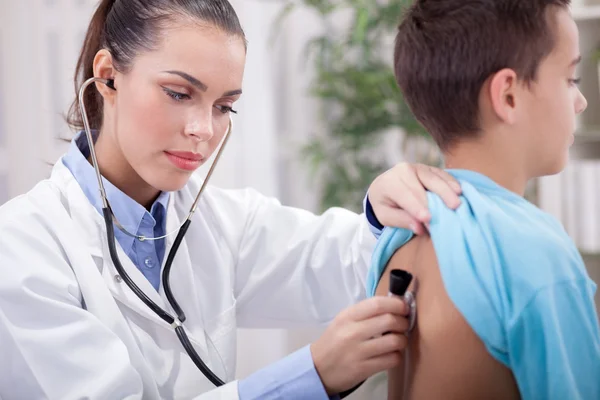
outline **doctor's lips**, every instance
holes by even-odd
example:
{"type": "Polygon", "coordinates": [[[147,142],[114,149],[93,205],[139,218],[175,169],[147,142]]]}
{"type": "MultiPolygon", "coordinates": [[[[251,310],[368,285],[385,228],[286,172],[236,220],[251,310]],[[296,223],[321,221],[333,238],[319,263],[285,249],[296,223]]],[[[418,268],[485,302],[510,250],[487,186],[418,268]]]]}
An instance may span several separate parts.
{"type": "Polygon", "coordinates": [[[195,170],[201,165],[204,160],[204,156],[201,154],[191,152],[175,151],[164,151],[167,157],[176,167],[184,170],[191,171],[195,170]]]}

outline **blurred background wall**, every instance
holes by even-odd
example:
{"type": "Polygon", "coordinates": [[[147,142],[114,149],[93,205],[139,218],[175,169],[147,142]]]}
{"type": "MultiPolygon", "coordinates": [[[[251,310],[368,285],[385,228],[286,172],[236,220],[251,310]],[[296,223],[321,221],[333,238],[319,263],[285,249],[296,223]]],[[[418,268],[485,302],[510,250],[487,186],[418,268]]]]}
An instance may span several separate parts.
{"type": "MultiPolygon", "coordinates": [[[[247,34],[249,46],[243,96],[235,122],[234,135],[214,177],[213,184],[230,188],[252,186],[266,194],[278,197],[286,204],[305,208],[318,212],[329,205],[341,205],[356,209],[372,177],[384,169],[403,159],[439,164],[440,158],[407,111],[393,81],[391,62],[393,30],[402,1],[312,1],[308,7],[303,1],[269,0],[232,0],[247,34]],[[297,6],[278,24],[281,14],[291,2],[297,6]],[[314,38],[312,56],[308,57],[307,46],[314,38]]],[[[67,144],[59,139],[72,136],[62,117],[73,98],[72,75],[79,48],[96,2],[92,0],[0,0],[0,203],[26,191],[50,172],[50,166],[66,149],[67,144]]],[[[583,63],[580,68],[583,91],[589,102],[588,110],[581,119],[572,161],[564,173],[536,181],[527,197],[561,220],[584,254],[587,266],[596,281],[600,281],[600,95],[598,59],[594,53],[600,48],[600,5],[581,0],[574,5],[574,13],[581,30],[583,63]]],[[[240,333],[238,375],[243,376],[313,340],[321,330],[316,328],[302,331],[281,331],[245,330],[240,333]]],[[[352,398],[357,399],[383,398],[382,379],[375,379],[352,398]]]]}

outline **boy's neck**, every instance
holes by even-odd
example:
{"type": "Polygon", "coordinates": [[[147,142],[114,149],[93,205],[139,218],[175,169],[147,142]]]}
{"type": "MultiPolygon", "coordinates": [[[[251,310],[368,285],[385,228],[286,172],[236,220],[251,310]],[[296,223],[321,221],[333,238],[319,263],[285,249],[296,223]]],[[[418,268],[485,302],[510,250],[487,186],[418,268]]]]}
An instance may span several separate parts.
{"type": "Polygon", "coordinates": [[[530,178],[527,173],[526,162],[520,158],[521,152],[514,148],[510,149],[503,146],[498,142],[493,145],[477,140],[472,140],[459,143],[453,146],[444,153],[445,167],[451,169],[464,169],[474,171],[482,174],[488,177],[501,186],[521,196],[524,195],[527,183],[530,178]]]}

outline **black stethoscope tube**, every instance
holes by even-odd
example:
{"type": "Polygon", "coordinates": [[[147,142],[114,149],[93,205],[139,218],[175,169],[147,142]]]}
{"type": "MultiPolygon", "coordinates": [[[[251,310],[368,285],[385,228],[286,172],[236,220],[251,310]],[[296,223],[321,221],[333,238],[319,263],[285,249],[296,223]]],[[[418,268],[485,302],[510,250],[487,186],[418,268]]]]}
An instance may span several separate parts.
{"type": "Polygon", "coordinates": [[[163,320],[173,327],[177,336],[185,350],[196,366],[204,375],[209,380],[217,387],[224,385],[224,381],[211,371],[198,354],[191,343],[181,323],[186,319],[185,314],[174,297],[171,290],[169,280],[169,276],[172,264],[177,251],[192,220],[187,219],[180,229],[172,246],[169,252],[162,276],[162,281],[164,290],[170,305],[175,311],[177,315],[177,319],[164,310],[150,299],[135,283],[127,273],[121,263],[117,254],[112,215],[111,211],[107,208],[103,208],[103,213],[107,232],[108,246],[111,259],[122,279],[140,300],[163,320]]]}

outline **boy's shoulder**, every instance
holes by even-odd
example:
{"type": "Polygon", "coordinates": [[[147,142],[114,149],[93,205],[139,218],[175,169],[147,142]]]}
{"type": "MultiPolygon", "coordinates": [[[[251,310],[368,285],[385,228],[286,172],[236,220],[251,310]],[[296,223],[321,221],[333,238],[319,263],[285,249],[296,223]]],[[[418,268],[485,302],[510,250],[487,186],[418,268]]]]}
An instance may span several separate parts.
{"type": "Polygon", "coordinates": [[[501,187],[483,175],[468,171],[450,171],[459,181],[463,190],[461,206],[456,210],[447,209],[439,197],[430,193],[429,198],[432,219],[430,230],[437,256],[448,254],[460,254],[466,258],[472,258],[474,271],[496,270],[501,275],[493,277],[496,280],[509,277],[505,282],[509,287],[517,288],[524,294],[529,291],[534,292],[546,286],[565,281],[582,279],[588,275],[576,246],[564,229],[560,222],[522,197],[501,187]]]}

